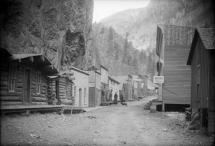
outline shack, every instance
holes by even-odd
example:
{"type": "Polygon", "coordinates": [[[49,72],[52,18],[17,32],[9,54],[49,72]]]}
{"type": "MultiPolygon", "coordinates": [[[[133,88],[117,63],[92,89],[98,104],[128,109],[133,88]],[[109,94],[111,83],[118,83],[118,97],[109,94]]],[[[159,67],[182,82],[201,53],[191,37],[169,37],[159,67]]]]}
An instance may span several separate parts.
{"type": "Polygon", "coordinates": [[[71,66],[70,71],[73,75],[74,80],[73,84],[74,82],[73,88],[74,102],[74,106],[77,107],[88,107],[89,105],[89,73],[86,71],[79,69],[75,67],[72,67],[71,66]]]}
{"type": "Polygon", "coordinates": [[[50,94],[49,96],[54,100],[51,102],[56,102],[53,104],[60,104],[73,105],[74,103],[74,97],[72,93],[73,81],[73,74],[68,71],[64,71],[55,76],[49,76],[49,82],[50,94]]]}
{"type": "Polygon", "coordinates": [[[191,69],[186,64],[187,59],[189,54],[190,47],[194,32],[193,28],[189,27],[170,25],[159,25],[157,28],[157,39],[156,46],[157,62],[157,66],[156,75],[164,76],[164,85],[159,87],[159,91],[162,92],[162,100],[164,107],[163,109],[168,110],[182,110],[190,105],[191,95],[191,69]]]}
{"type": "Polygon", "coordinates": [[[0,67],[1,73],[1,80],[0,93],[1,105],[21,105],[44,104],[48,104],[47,93],[48,79],[48,75],[54,75],[58,73],[57,69],[52,66],[50,62],[44,55],[40,54],[10,54],[7,50],[3,49],[0,49],[0,53],[1,63],[0,67]]]}
{"type": "Polygon", "coordinates": [[[91,68],[88,70],[89,76],[89,107],[93,107],[98,106],[101,104],[101,74],[98,70],[97,68],[91,68]]]}
{"type": "Polygon", "coordinates": [[[191,86],[191,103],[192,113],[194,113],[200,110],[201,123],[201,127],[210,133],[215,133],[215,29],[213,28],[197,28],[199,29],[195,29],[195,32],[190,51],[188,59],[187,64],[191,66],[191,75],[192,79],[191,86]]]}

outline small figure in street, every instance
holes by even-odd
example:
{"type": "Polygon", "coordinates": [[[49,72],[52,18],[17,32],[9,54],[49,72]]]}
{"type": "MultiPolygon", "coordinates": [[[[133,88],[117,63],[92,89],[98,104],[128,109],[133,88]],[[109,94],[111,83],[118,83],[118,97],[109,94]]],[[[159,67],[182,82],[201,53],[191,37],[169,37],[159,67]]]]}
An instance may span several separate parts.
{"type": "Polygon", "coordinates": [[[123,100],[123,95],[124,94],[120,93],[120,101],[122,104],[123,100]]]}
{"type": "Polygon", "coordinates": [[[119,102],[117,101],[118,97],[117,93],[116,92],[114,95],[114,104],[117,104],[119,102]]]}
{"type": "Polygon", "coordinates": [[[112,88],[109,94],[109,101],[112,101],[112,88]]]}
{"type": "Polygon", "coordinates": [[[123,98],[123,94],[121,93],[120,93],[120,100],[121,104],[127,106],[127,102],[126,104],[123,98]]]}

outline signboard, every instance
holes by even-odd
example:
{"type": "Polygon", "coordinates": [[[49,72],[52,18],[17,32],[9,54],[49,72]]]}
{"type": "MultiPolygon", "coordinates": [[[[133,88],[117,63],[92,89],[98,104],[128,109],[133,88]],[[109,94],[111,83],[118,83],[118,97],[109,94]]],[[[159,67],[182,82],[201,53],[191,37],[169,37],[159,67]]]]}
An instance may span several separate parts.
{"type": "Polygon", "coordinates": [[[160,84],[164,83],[164,76],[154,76],[153,79],[153,83],[160,83],[160,84]]]}

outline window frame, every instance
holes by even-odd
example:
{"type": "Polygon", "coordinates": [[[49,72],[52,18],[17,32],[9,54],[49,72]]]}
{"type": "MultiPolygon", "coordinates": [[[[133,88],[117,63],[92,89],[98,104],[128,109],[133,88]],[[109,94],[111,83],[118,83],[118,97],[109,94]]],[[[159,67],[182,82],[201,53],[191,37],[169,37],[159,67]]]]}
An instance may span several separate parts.
{"type": "Polygon", "coordinates": [[[15,63],[10,63],[9,66],[8,83],[8,92],[11,93],[15,93],[16,85],[16,81],[17,75],[16,77],[17,71],[17,64],[15,63]]]}
{"type": "Polygon", "coordinates": [[[42,83],[41,76],[41,72],[37,71],[36,72],[36,94],[38,94],[36,95],[41,94],[41,87],[42,83]]]}

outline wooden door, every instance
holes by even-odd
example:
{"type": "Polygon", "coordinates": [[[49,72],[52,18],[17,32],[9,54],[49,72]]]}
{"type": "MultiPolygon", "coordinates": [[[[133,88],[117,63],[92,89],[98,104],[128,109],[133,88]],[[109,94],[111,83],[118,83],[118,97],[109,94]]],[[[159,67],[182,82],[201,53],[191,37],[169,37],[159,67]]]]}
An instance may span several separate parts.
{"type": "Polygon", "coordinates": [[[95,87],[89,87],[89,107],[95,107],[95,95],[96,97],[95,92],[95,87]]]}
{"type": "Polygon", "coordinates": [[[31,103],[30,88],[30,70],[28,69],[25,70],[24,83],[24,103],[26,104],[30,104],[31,103]]]}
{"type": "Polygon", "coordinates": [[[60,102],[59,91],[59,79],[56,79],[55,84],[55,93],[56,91],[55,95],[56,93],[56,98],[58,102],[60,102]]]}

